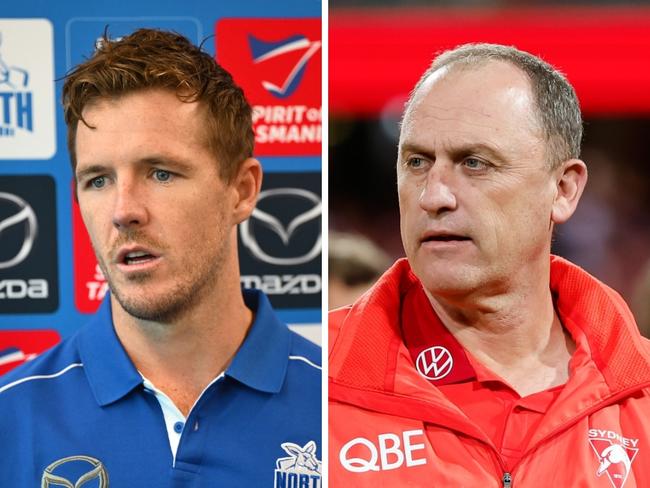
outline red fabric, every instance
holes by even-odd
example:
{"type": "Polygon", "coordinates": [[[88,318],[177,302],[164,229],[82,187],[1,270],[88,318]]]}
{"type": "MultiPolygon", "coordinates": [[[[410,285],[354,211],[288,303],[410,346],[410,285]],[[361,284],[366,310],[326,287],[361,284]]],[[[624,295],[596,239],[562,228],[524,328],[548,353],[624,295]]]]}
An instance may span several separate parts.
{"type": "Polygon", "coordinates": [[[471,356],[438,319],[422,286],[413,286],[403,298],[401,323],[402,337],[417,371],[442,393],[488,436],[500,452],[506,468],[510,470],[520,459],[531,435],[542,420],[553,401],[560,395],[563,385],[522,397],[504,380],[471,356]],[[421,365],[431,348],[450,352],[449,366],[449,372],[441,371],[442,378],[435,378],[435,370],[423,371],[421,365]]]}
{"type": "Polygon", "coordinates": [[[467,356],[476,373],[475,379],[436,385],[419,375],[400,329],[406,297],[413,288],[421,286],[404,259],[395,264],[371,290],[352,306],[331,313],[330,317],[329,389],[330,393],[330,486],[461,486],[500,487],[506,471],[512,476],[512,487],[564,486],[632,488],[650,486],[650,470],[645,469],[650,460],[650,356],[647,341],[640,336],[630,312],[617,294],[579,268],[559,258],[551,258],[551,287],[559,316],[578,346],[570,364],[570,379],[564,387],[522,399],[500,381],[467,356]],[[607,460],[613,444],[620,459],[624,451],[626,462],[607,460]],[[493,389],[481,388],[478,393],[471,390],[476,383],[491,384],[493,389]],[[523,415],[512,415],[518,405],[528,411],[523,415]],[[500,415],[497,401],[504,402],[500,415]]]}

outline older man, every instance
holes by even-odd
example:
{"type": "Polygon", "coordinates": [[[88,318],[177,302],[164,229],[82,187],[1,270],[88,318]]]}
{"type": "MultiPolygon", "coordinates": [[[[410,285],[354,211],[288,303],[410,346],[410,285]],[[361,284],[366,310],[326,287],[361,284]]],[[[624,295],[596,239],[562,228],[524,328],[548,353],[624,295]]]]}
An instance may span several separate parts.
{"type": "Polygon", "coordinates": [[[4,377],[0,392],[0,438],[4,447],[0,462],[0,487],[68,486],[133,487],[297,486],[320,487],[320,355],[317,347],[292,333],[277,319],[266,297],[256,290],[241,291],[236,241],[237,225],[252,213],[261,184],[261,165],[254,159],[251,108],[230,75],[207,54],[179,34],[142,29],[119,40],[103,39],[94,55],[66,76],[63,98],[77,199],[99,263],[110,286],[110,294],[91,323],[53,350],[4,377]]]}
{"type": "Polygon", "coordinates": [[[330,482],[335,486],[399,486],[536,487],[540,486],[629,487],[650,486],[650,473],[644,465],[650,457],[650,421],[650,355],[622,298],[579,268],[549,253],[554,226],[571,218],[587,181],[587,168],[579,158],[582,124],[576,93],[561,74],[538,58],[510,47],[483,44],[461,46],[438,57],[416,86],[403,115],[397,166],[402,238],[407,258],[396,263],[365,296],[349,307],[332,312],[330,319],[330,482]]]}

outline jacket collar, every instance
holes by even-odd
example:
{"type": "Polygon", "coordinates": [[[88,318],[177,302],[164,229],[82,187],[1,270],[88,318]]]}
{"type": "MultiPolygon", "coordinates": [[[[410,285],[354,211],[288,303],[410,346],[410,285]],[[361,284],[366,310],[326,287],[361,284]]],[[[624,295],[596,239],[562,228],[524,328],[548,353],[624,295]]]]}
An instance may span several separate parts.
{"type": "MultiPolygon", "coordinates": [[[[559,257],[551,256],[551,275],[550,286],[560,318],[570,332],[580,329],[586,336],[593,361],[601,372],[611,392],[615,393],[650,381],[650,351],[646,339],[641,337],[631,312],[617,293],[591,276],[582,269],[559,257]]],[[[391,392],[394,384],[396,353],[402,342],[400,327],[401,304],[407,291],[419,281],[412,271],[406,259],[401,259],[394,264],[375,285],[348,310],[333,313],[347,313],[331,351],[329,371],[333,381],[340,385],[363,389],[391,392]]]]}
{"type": "MultiPolygon", "coordinates": [[[[277,318],[266,296],[257,290],[243,290],[243,296],[247,307],[253,311],[255,317],[247,336],[226,371],[226,375],[249,387],[263,392],[274,393],[279,392],[284,382],[288,365],[291,337],[289,329],[277,318]]],[[[109,296],[107,295],[97,312],[86,326],[80,331],[79,342],[79,351],[91,389],[98,404],[103,406],[116,402],[141,385],[143,380],[119,340],[114,330],[109,296]]]]}

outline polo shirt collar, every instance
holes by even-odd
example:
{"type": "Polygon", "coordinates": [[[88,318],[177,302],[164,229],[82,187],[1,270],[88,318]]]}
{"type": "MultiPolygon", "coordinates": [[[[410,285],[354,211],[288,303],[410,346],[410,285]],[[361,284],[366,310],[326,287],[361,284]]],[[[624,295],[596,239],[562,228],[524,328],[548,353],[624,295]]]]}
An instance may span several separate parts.
{"type": "Polygon", "coordinates": [[[258,290],[243,290],[243,295],[246,306],[253,311],[255,318],[245,339],[232,361],[225,374],[246,385],[251,388],[270,393],[278,393],[281,389],[287,372],[291,343],[291,334],[287,326],[277,318],[266,296],[258,290]]]}
{"type": "Polygon", "coordinates": [[[435,312],[420,282],[416,281],[405,294],[401,313],[401,321],[402,337],[417,370],[425,379],[435,386],[466,382],[477,378],[475,370],[464,348],[442,323],[435,312]]]}
{"type": "MultiPolygon", "coordinates": [[[[270,393],[276,393],[281,390],[287,371],[291,341],[291,335],[288,327],[277,318],[267,298],[262,292],[255,290],[243,290],[243,295],[246,306],[253,311],[255,318],[246,337],[225,373],[228,376],[251,388],[270,393]]],[[[101,407],[119,400],[144,382],[142,377],[127,354],[114,330],[109,295],[107,294],[98,311],[80,333],[79,351],[90,386],[96,400],[101,407]]]]}
{"type": "Polygon", "coordinates": [[[143,380],[119,340],[113,326],[109,293],[107,294],[99,309],[89,322],[80,333],[79,351],[90,386],[96,400],[100,406],[105,406],[120,399],[141,384],[143,380]]]}

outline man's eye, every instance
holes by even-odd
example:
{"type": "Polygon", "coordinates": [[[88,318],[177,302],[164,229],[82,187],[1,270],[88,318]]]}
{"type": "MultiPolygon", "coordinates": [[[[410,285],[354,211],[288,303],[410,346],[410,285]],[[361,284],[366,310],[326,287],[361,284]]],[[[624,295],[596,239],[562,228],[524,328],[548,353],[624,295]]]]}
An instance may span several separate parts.
{"type": "Polygon", "coordinates": [[[155,179],[161,182],[166,182],[170,180],[172,176],[170,172],[165,170],[161,170],[159,169],[154,171],[154,175],[155,179]]]}
{"type": "Polygon", "coordinates": [[[89,181],[89,185],[93,188],[98,189],[103,188],[106,184],[106,179],[103,175],[98,177],[93,178],[89,181]]]}
{"type": "Polygon", "coordinates": [[[407,165],[413,168],[419,168],[423,166],[424,162],[422,158],[416,157],[412,157],[407,161],[407,165]]]}
{"type": "Polygon", "coordinates": [[[483,169],[487,167],[486,163],[478,159],[474,158],[468,158],[463,161],[464,166],[470,169],[474,170],[478,170],[483,169]]]}

